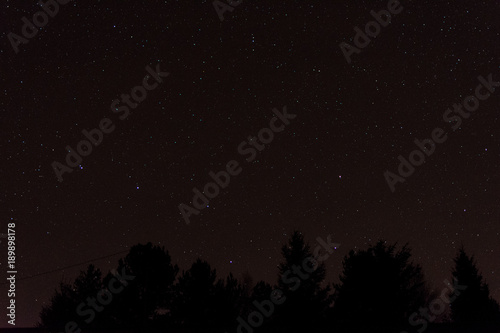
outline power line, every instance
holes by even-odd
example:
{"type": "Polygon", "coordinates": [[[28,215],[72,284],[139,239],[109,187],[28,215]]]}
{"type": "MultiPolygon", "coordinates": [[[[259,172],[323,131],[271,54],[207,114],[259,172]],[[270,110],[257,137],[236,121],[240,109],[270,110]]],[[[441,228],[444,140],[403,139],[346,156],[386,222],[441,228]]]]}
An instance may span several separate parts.
{"type": "MultiPolygon", "coordinates": [[[[126,251],[121,251],[116,253],[101,257],[97,258],[95,258],[82,262],[68,266],[48,271],[37,274],[32,275],[17,279],[16,277],[16,282],[25,280],[56,272],[75,267],[92,262],[104,259],[120,254],[127,252],[129,252],[129,250],[124,250],[126,251]]],[[[5,283],[0,283],[0,285],[5,285],[9,283],[10,282],[3,282],[5,283]]]]}

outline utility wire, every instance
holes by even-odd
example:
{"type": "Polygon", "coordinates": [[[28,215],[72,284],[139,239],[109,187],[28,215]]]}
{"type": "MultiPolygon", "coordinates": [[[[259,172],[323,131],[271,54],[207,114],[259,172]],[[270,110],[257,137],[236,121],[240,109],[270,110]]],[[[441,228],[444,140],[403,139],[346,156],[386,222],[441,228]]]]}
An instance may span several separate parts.
{"type": "MultiPolygon", "coordinates": [[[[129,250],[124,250],[126,251],[121,251],[116,253],[101,257],[97,258],[95,258],[82,262],[68,266],[48,271],[37,274],[36,274],[21,278],[16,278],[16,282],[25,280],[56,272],[75,267],[92,262],[99,260],[105,259],[113,256],[127,252],[129,252],[129,250]]],[[[5,285],[10,283],[8,282],[3,282],[5,283],[0,283],[0,285],[5,285]]]]}

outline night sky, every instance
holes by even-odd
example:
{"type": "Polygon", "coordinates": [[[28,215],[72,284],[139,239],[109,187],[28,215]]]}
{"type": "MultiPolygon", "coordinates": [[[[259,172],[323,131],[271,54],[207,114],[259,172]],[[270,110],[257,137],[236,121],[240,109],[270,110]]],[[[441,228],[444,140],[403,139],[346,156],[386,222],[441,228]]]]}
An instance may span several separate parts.
{"type": "MultiPolygon", "coordinates": [[[[387,9],[387,1],[280,1],[244,0],[220,19],[211,1],[108,0],[70,1],[26,44],[20,44],[17,54],[7,36],[11,32],[22,36],[23,15],[30,19],[42,8],[33,1],[4,0],[1,5],[0,48],[2,83],[0,102],[2,234],[7,232],[7,223],[16,222],[17,289],[16,296],[17,314],[16,327],[34,325],[61,279],[69,283],[91,262],[107,273],[133,244],[151,242],[165,247],[182,270],[200,257],[217,269],[218,277],[224,277],[231,271],[238,277],[248,270],[256,281],[276,282],[281,247],[297,228],[311,244],[328,235],[341,246],[326,262],[329,282],[337,282],[343,256],[351,249],[364,249],[379,239],[411,245],[414,260],[422,265],[428,281],[439,291],[450,278],[456,251],[463,244],[468,254],[473,254],[493,296],[500,302],[500,183],[499,87],[454,131],[455,122],[445,122],[442,114],[471,94],[480,83],[478,76],[500,81],[500,4],[496,1],[401,0],[402,11],[348,63],[339,45],[344,42],[354,46],[355,26],[362,28],[373,19],[369,12],[387,9]],[[180,204],[192,205],[193,187],[202,191],[212,172],[220,172],[234,159],[242,171],[187,224],[178,208],[180,204]],[[398,174],[399,154],[408,160],[417,140],[429,139],[437,126],[448,135],[404,183],[397,183],[393,193],[384,177],[386,171],[398,174]],[[68,144],[74,149],[85,138],[81,131],[97,128],[103,118],[109,118],[115,127],[70,173],[63,173],[61,183],[51,165],[55,161],[65,164],[68,144]],[[260,132],[282,110],[295,116],[249,163],[237,147],[260,132]],[[109,106],[149,76],[149,84],[156,82],[145,67],[169,73],[123,118],[109,106]]],[[[5,239],[1,239],[1,276],[7,276],[5,239]]],[[[0,308],[7,306],[5,283],[1,288],[0,308]]],[[[2,319],[0,327],[10,326],[2,319]]]]}

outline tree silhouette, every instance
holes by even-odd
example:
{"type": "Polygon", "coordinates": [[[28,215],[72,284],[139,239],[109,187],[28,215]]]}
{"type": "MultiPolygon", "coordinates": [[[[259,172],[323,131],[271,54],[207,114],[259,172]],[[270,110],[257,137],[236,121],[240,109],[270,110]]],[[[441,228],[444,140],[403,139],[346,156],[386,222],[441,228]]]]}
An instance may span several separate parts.
{"type": "Polygon", "coordinates": [[[473,256],[469,257],[462,246],[459,250],[454,260],[455,267],[452,273],[455,285],[464,286],[464,287],[454,289],[450,296],[453,301],[451,304],[452,314],[452,318],[455,323],[466,324],[499,324],[500,320],[499,305],[494,299],[490,297],[488,285],[484,281],[476,266],[476,263],[473,256]]]}
{"type": "Polygon", "coordinates": [[[377,331],[391,332],[408,325],[408,316],[421,306],[425,304],[427,289],[424,283],[424,277],[420,266],[409,262],[411,255],[410,249],[405,245],[399,252],[395,252],[396,244],[387,247],[384,241],[379,241],[375,246],[371,246],[366,250],[355,252],[352,249],[343,261],[343,272],[340,276],[341,283],[335,285],[333,317],[343,331],[377,331]]]}
{"type": "MultiPolygon", "coordinates": [[[[331,295],[329,286],[325,281],[326,269],[323,261],[328,256],[318,254],[319,247],[312,251],[300,232],[295,231],[282,249],[283,260],[278,267],[278,280],[275,287],[262,280],[254,285],[250,272],[244,272],[242,284],[231,273],[224,279],[217,279],[216,270],[200,258],[177,278],[179,269],[172,262],[168,251],[150,243],[134,245],[124,259],[119,260],[117,270],[102,277],[101,271],[90,265],[70,284],[61,282],[48,305],[41,310],[39,327],[59,332],[64,331],[67,323],[74,321],[82,331],[110,331],[116,329],[129,332],[156,332],[163,331],[189,333],[201,332],[214,333],[234,332],[243,333],[284,333],[305,332],[316,333],[328,331],[343,332],[399,332],[418,320],[426,319],[424,311],[433,300],[447,296],[445,292],[430,294],[425,284],[421,267],[411,262],[411,250],[405,245],[398,252],[395,245],[380,241],[365,250],[351,251],[344,258],[340,283],[333,285],[335,292],[331,295]]],[[[450,296],[452,317],[457,329],[463,326],[479,333],[483,324],[500,324],[500,312],[498,303],[490,297],[488,286],[479,273],[473,258],[469,258],[462,247],[456,257],[450,296]]],[[[423,324],[421,330],[427,329],[427,324],[423,324]]]]}
{"type": "Polygon", "coordinates": [[[83,272],[83,270],[80,274],[76,279],[73,285],[73,289],[74,289],[76,293],[76,297],[79,299],[83,299],[89,296],[97,293],[102,287],[102,275],[101,271],[92,264],[87,267],[87,271],[83,272]]]}
{"type": "Polygon", "coordinates": [[[259,281],[252,289],[251,296],[249,297],[253,300],[257,300],[260,301],[264,300],[269,299],[271,293],[273,289],[271,285],[263,281],[259,281]]]}
{"type": "Polygon", "coordinates": [[[206,262],[199,259],[191,266],[190,269],[182,273],[175,287],[175,294],[172,306],[171,312],[177,326],[184,328],[187,332],[191,332],[203,327],[210,326],[214,323],[211,322],[212,309],[211,304],[215,296],[216,271],[211,269],[210,265],[206,262]]]}
{"type": "Polygon", "coordinates": [[[219,333],[227,331],[234,331],[236,327],[236,319],[240,314],[242,309],[245,305],[246,301],[244,297],[244,288],[232,274],[230,273],[226,280],[219,280],[216,285],[216,293],[214,302],[212,305],[216,314],[214,318],[216,331],[214,331],[219,333]]]}
{"type": "MultiPolygon", "coordinates": [[[[172,265],[169,253],[163,248],[148,243],[133,246],[125,258],[119,260],[117,272],[119,275],[123,272],[134,277],[124,288],[122,292],[114,296],[114,301],[106,309],[110,320],[106,326],[110,326],[118,328],[132,328],[139,330],[154,326],[154,320],[168,320],[161,315],[168,317],[168,311],[171,305],[173,286],[178,270],[177,265],[172,265]]],[[[114,274],[109,273],[104,280],[104,285],[108,285],[110,279],[116,279],[114,274]]]]}
{"type": "Polygon", "coordinates": [[[55,290],[49,305],[43,307],[40,314],[40,321],[37,325],[38,327],[43,328],[60,331],[64,331],[64,329],[66,322],[73,320],[74,310],[77,304],[75,301],[75,294],[71,285],[60,282],[59,290],[55,290]]]}
{"type": "Polygon", "coordinates": [[[241,282],[243,289],[243,296],[248,298],[249,297],[254,286],[253,278],[249,271],[247,269],[242,275],[242,284],[241,282]]]}
{"type": "Polygon", "coordinates": [[[175,297],[172,305],[171,312],[176,329],[183,332],[215,332],[219,333],[227,331],[235,330],[236,322],[241,306],[243,288],[231,273],[225,280],[220,280],[216,281],[216,270],[211,268],[209,264],[205,261],[198,259],[191,267],[190,269],[182,273],[175,287],[175,297]]]}
{"type": "Polygon", "coordinates": [[[281,290],[286,298],[283,304],[276,306],[275,314],[275,319],[273,324],[275,331],[284,332],[313,332],[320,329],[324,322],[325,316],[331,300],[328,294],[330,290],[329,286],[322,286],[326,273],[326,269],[324,263],[319,263],[314,260],[314,256],[309,245],[305,243],[303,235],[299,231],[294,231],[287,244],[282,247],[282,253],[284,261],[279,265],[279,271],[277,287],[281,290]]]}
{"type": "Polygon", "coordinates": [[[56,290],[49,306],[44,307],[40,314],[41,323],[37,326],[62,331],[67,322],[75,321],[81,329],[100,329],[123,328],[141,330],[153,326],[154,320],[158,318],[158,311],[170,308],[169,301],[171,297],[172,288],[178,269],[176,265],[172,265],[170,257],[164,249],[149,243],[145,245],[139,244],[133,247],[124,259],[120,259],[118,264],[117,277],[110,273],[101,281],[101,271],[91,265],[77,277],[72,285],[63,283],[60,284],[60,290],[56,290]],[[107,296],[111,302],[105,305],[99,303],[93,314],[77,315],[78,306],[83,311],[90,309],[89,299],[99,300],[99,295],[107,296]],[[119,277],[124,274],[133,277],[133,281],[128,281],[121,291],[114,294],[107,289],[113,280],[120,286],[119,277]]]}
{"type": "MultiPolygon", "coordinates": [[[[72,321],[77,322],[78,317],[75,311],[78,305],[86,300],[87,297],[96,295],[102,288],[101,271],[93,265],[89,265],[86,271],[81,271],[79,275],[75,280],[73,284],[60,283],[59,290],[55,290],[54,294],[49,305],[44,307],[40,314],[40,323],[36,326],[55,330],[64,331],[66,323],[72,321]]],[[[97,323],[93,323],[90,327],[95,327],[97,323]]]]}

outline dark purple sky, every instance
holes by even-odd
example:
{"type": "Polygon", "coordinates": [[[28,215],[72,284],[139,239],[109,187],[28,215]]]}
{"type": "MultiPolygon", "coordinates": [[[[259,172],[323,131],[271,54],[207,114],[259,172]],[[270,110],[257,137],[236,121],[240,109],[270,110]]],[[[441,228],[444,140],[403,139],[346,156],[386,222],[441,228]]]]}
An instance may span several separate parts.
{"type": "MultiPolygon", "coordinates": [[[[18,280],[16,297],[18,326],[32,326],[61,279],[70,283],[87,264],[61,269],[98,258],[107,257],[93,262],[106,273],[132,245],[149,242],[164,246],[183,270],[199,257],[216,267],[219,277],[250,271],[255,280],[276,281],[281,248],[295,228],[303,232],[310,243],[329,234],[341,247],[326,263],[329,282],[337,282],[343,256],[351,249],[365,248],[379,239],[411,245],[414,260],[422,265],[428,280],[438,291],[444,287],[443,279],[451,279],[452,260],[461,244],[475,257],[495,299],[500,300],[500,216],[499,203],[500,125],[498,121],[500,87],[454,131],[443,119],[444,112],[474,93],[480,75],[500,81],[498,4],[492,1],[402,1],[403,10],[348,64],[338,44],[345,42],[353,45],[354,28],[371,21],[370,10],[387,9],[387,1],[295,1],[284,3],[245,0],[220,20],[210,0],[197,2],[144,0],[130,2],[93,0],[67,3],[16,55],[7,36],[11,32],[21,35],[22,16],[30,17],[41,9],[37,5],[4,0],[0,20],[2,77],[0,126],[2,141],[2,233],[7,233],[7,223],[15,221],[18,280]],[[210,180],[209,173],[224,170],[230,160],[236,160],[243,170],[186,226],[178,207],[181,202],[190,206],[194,187],[201,189],[210,180]],[[433,154],[392,193],[383,175],[388,170],[397,174],[399,154],[406,158],[416,147],[414,140],[428,139],[437,126],[447,132],[447,141],[437,145],[433,154]],[[60,183],[51,165],[54,161],[64,163],[67,144],[74,148],[84,137],[81,131],[96,128],[103,117],[111,119],[115,127],[71,173],[65,173],[60,183]],[[147,66],[155,67],[159,62],[161,71],[170,73],[123,121],[110,109],[111,102],[143,82],[147,66]],[[258,134],[283,107],[296,116],[250,163],[238,151],[239,144],[258,134]]],[[[6,246],[2,239],[0,267],[6,277],[6,246]]],[[[1,286],[0,307],[6,309],[5,285],[1,286]]]]}

